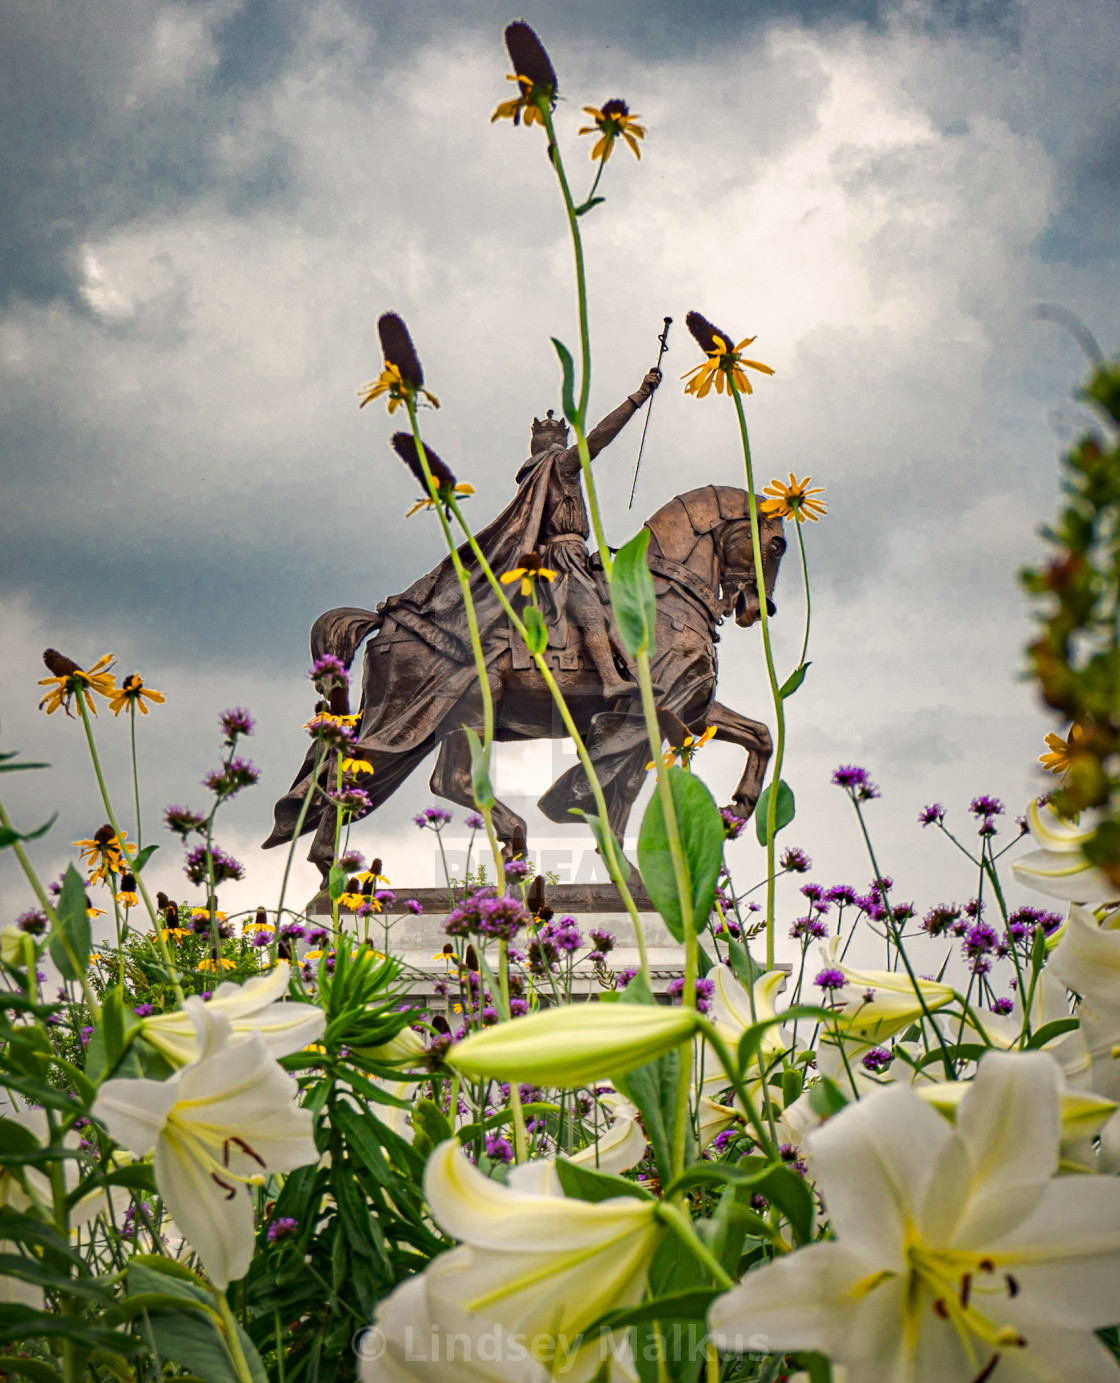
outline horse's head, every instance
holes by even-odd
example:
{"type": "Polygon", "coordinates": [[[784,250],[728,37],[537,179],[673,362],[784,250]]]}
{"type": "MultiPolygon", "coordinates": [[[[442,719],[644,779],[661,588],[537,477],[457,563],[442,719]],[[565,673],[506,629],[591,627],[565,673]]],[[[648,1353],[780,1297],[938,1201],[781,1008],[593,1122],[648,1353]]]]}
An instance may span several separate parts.
{"type": "MultiPolygon", "coordinates": [[[[651,553],[669,560],[677,569],[684,566],[710,586],[719,586],[722,593],[722,614],[734,613],[737,624],[747,628],[759,618],[759,595],[753,556],[750,517],[750,495],[741,488],[719,485],[707,485],[680,495],[661,507],[646,523],[651,532],[651,553]]],[[[760,543],[768,614],[776,613],[771,597],[786,544],[781,519],[761,514],[760,543]]]]}
{"type": "MultiPolygon", "coordinates": [[[[733,611],[736,623],[742,627],[750,627],[760,616],[760,600],[753,548],[750,517],[728,521],[717,532],[717,551],[720,569],[720,582],[728,613],[733,611]]],[[[776,581],[781,560],[787,546],[781,519],[760,514],[760,548],[768,615],[776,614],[776,607],[771,597],[776,581]]]]}

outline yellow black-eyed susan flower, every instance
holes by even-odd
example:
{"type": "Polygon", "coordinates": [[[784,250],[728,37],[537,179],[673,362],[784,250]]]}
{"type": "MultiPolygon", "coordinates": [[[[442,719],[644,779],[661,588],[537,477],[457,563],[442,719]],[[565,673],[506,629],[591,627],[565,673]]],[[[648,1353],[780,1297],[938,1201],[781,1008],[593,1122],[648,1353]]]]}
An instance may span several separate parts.
{"type": "Polygon", "coordinates": [[[600,108],[587,106],[582,109],[594,119],[594,124],[580,129],[579,135],[600,135],[589,155],[594,162],[601,159],[604,165],[609,158],[615,142],[620,136],[625,141],[637,159],[642,157],[638,141],[644,138],[647,132],[646,128],[638,123],[639,116],[631,114],[627,103],[620,98],[611,98],[600,108]]]}
{"type": "Polygon", "coordinates": [[[106,879],[108,874],[123,874],[127,855],[135,853],[136,846],[127,842],[127,832],[122,832],[120,841],[110,824],[100,827],[92,839],[83,839],[72,843],[80,849],[82,862],[91,868],[88,882],[92,884],[106,879]]]}
{"type": "Polygon", "coordinates": [[[224,957],[205,957],[198,961],[197,970],[208,972],[216,972],[220,970],[228,971],[236,968],[236,962],[224,957]]]}
{"type": "Polygon", "coordinates": [[[39,685],[52,688],[38,704],[49,716],[62,707],[69,717],[71,701],[76,696],[82,697],[88,711],[96,716],[96,708],[91,692],[110,699],[116,689],[113,676],[109,670],[114,656],[112,653],[103,654],[89,670],[84,670],[72,660],[52,648],[43,652],[43,662],[52,674],[50,678],[40,680],[39,685]]]}
{"type": "Polygon", "coordinates": [[[155,704],[164,704],[165,696],[162,692],[144,685],[139,674],[133,673],[125,677],[110,702],[110,708],[117,717],[126,706],[139,709],[142,714],[147,715],[149,711],[148,702],[155,704]]]}
{"type": "MultiPolygon", "coordinates": [[[[428,485],[415,439],[411,433],[396,432],[390,440],[393,448],[408,467],[425,492],[425,496],[410,508],[406,517],[426,508],[434,508],[435,503],[428,491],[428,485]]],[[[446,504],[452,496],[468,496],[474,494],[474,487],[466,483],[459,483],[450,469],[432,449],[425,445],[424,452],[428,467],[435,481],[441,500],[446,504]]]]}
{"type": "Polygon", "coordinates": [[[527,127],[537,123],[544,124],[541,108],[542,102],[554,109],[558,90],[557,77],[549,56],[532,28],[523,21],[516,21],[505,28],[505,42],[515,71],[507,79],[518,84],[519,94],[514,100],[500,103],[492,114],[491,123],[504,118],[512,119],[515,125],[521,124],[522,116],[527,127]]]}
{"type": "Polygon", "coordinates": [[[732,393],[732,384],[739,393],[751,394],[753,390],[744,366],[773,376],[774,370],[760,361],[742,358],[741,352],[757,338],[744,338],[735,346],[731,347],[732,335],[719,329],[697,312],[691,311],[686,315],[686,323],[693,337],[706,353],[707,359],[681,377],[688,380],[685,391],[699,398],[706,397],[714,383],[717,393],[732,393]]]}
{"type": "Polygon", "coordinates": [[[1055,733],[1047,733],[1045,740],[1049,752],[1040,756],[1038,762],[1048,772],[1055,775],[1064,775],[1069,771],[1073,758],[1086,738],[1082,727],[1074,723],[1064,739],[1055,733]]]}
{"type": "Polygon", "coordinates": [[[500,582],[507,585],[520,580],[520,595],[526,599],[532,596],[534,580],[541,578],[551,582],[555,581],[558,573],[541,565],[539,554],[535,551],[521,554],[521,565],[501,575],[500,582]]]}
{"type": "Polygon", "coordinates": [[[340,766],[343,773],[350,773],[355,775],[368,774],[373,774],[374,770],[372,765],[368,760],[356,758],[342,758],[340,766]]]}
{"type": "Polygon", "coordinates": [[[364,386],[360,393],[362,406],[386,394],[388,411],[391,415],[403,403],[423,397],[435,408],[439,407],[439,400],[425,388],[423,370],[406,325],[397,313],[386,313],[379,318],[378,325],[384,360],[384,368],[378,379],[364,386]]]}
{"type": "Polygon", "coordinates": [[[253,921],[246,923],[244,927],[245,932],[257,933],[275,930],[275,925],[267,919],[267,911],[261,906],[257,910],[253,921]]]}
{"type": "MultiPolygon", "coordinates": [[[[679,760],[682,767],[687,767],[696,753],[715,737],[717,730],[715,726],[708,726],[701,734],[685,736],[680,747],[670,746],[659,758],[666,767],[671,767],[679,760]]],[[[654,767],[656,760],[651,760],[646,766],[647,771],[654,767]]]]}
{"type": "Polygon", "coordinates": [[[137,887],[135,878],[132,873],[125,873],[121,879],[121,887],[116,896],[116,901],[127,910],[138,905],[139,899],[136,889],[137,887]]]}
{"type": "Polygon", "coordinates": [[[765,514],[782,518],[795,518],[799,524],[807,520],[815,522],[828,512],[824,502],[813,497],[824,493],[824,487],[810,487],[811,477],[807,476],[799,482],[791,471],[788,485],[776,479],[764,487],[764,494],[771,497],[763,500],[761,507],[765,514]]]}

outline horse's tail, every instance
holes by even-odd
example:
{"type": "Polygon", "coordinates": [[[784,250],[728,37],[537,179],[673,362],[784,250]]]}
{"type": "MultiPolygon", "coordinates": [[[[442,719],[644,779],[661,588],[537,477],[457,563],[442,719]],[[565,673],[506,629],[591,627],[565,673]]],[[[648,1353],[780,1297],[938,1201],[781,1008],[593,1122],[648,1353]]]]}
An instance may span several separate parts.
{"type": "Polygon", "coordinates": [[[324,655],[330,654],[340,659],[347,669],[351,666],[357,649],[363,639],[380,628],[384,618],[383,614],[359,607],[338,607],[321,614],[312,626],[310,637],[311,656],[314,662],[324,655]]]}

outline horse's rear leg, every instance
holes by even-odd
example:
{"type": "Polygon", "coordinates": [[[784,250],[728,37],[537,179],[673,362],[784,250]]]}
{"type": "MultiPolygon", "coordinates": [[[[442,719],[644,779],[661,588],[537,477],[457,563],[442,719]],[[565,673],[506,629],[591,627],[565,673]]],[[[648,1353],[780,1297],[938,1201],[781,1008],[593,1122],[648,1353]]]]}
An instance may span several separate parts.
{"type": "MultiPolygon", "coordinates": [[[[469,743],[463,730],[455,730],[443,738],[429,787],[435,794],[464,807],[475,808],[471,776],[469,743]]],[[[516,840],[524,843],[526,836],[526,822],[504,803],[497,801],[493,809],[493,818],[496,834],[503,845],[509,845],[516,840]]]]}

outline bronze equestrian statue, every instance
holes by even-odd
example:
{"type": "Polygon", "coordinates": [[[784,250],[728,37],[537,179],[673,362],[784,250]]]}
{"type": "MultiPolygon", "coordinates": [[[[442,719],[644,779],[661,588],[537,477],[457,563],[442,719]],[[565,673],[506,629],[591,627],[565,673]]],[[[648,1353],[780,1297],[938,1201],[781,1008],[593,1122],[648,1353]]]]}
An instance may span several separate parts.
{"type": "MultiPolygon", "coordinates": [[[[523,564],[522,554],[535,550],[538,565],[556,571],[556,581],[536,583],[550,636],[546,653],[602,783],[612,829],[621,837],[644,778],[650,751],[635,685],[611,628],[609,598],[601,565],[585,548],[589,532],[577,450],[567,445],[567,428],[550,413],[533,424],[531,455],[518,472],[519,491],[504,512],[476,536],[496,576],[523,564]]],[[[312,657],[334,654],[349,668],[361,642],[376,632],[366,649],[356,756],[370,761],[375,773],[360,780],[375,808],[385,802],[434,747],[440,749],[430,783],[433,793],[464,806],[473,807],[466,725],[481,731],[481,701],[458,580],[448,556],[437,568],[374,610],[344,606],[321,615],[310,632],[312,657]]],[[[772,747],[768,729],[715,701],[717,627],[729,613],[744,628],[758,619],[760,598],[770,600],[786,544],[781,519],[760,515],[764,586],[761,598],[754,570],[748,494],[736,487],[707,485],[678,496],[650,517],[648,560],[657,596],[656,648],[650,663],[658,701],[666,723],[716,727],[716,738],[747,750],[747,763],[730,808],[748,818],[758,799],[772,747]]],[[[566,734],[549,693],[522,641],[516,636],[468,546],[458,550],[469,575],[495,707],[496,740],[561,738],[566,734]]],[[[552,821],[569,822],[571,808],[595,809],[583,767],[576,765],[542,796],[538,806],[552,821]]],[[[275,804],[275,825],[264,849],[290,841],[311,782],[315,753],[312,745],[288,793],[275,804]]],[[[656,370],[587,436],[592,459],[609,444],[661,381],[656,370]]],[[[305,816],[303,832],[317,830],[309,857],[326,873],[333,857],[336,809],[317,793],[305,816]]],[[[503,843],[524,839],[525,822],[500,801],[493,810],[496,830],[503,843]]]]}

